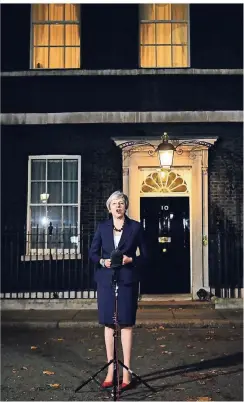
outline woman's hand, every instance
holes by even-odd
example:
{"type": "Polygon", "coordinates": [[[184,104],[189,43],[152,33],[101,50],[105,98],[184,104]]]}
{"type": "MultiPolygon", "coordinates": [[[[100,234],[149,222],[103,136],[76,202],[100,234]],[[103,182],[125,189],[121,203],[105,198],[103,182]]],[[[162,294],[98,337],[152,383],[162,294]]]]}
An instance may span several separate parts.
{"type": "Polygon", "coordinates": [[[132,262],[133,261],[132,257],[129,257],[125,255],[123,255],[123,265],[125,265],[132,262]]]}
{"type": "Polygon", "coordinates": [[[111,266],[111,259],[105,259],[104,262],[104,264],[106,268],[110,268],[111,266]]]}

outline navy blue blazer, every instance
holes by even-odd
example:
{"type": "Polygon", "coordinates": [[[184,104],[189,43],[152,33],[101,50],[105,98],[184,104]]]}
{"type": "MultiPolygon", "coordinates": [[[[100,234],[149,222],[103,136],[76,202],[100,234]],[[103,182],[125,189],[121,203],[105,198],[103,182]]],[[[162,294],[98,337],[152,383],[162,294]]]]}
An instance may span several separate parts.
{"type": "MultiPolygon", "coordinates": [[[[126,264],[121,267],[119,271],[119,282],[125,284],[129,284],[140,280],[140,267],[145,264],[147,257],[147,252],[144,237],[144,230],[140,223],[131,219],[126,216],[124,227],[120,241],[117,248],[125,255],[133,259],[132,263],[126,264]],[[136,251],[139,246],[140,256],[136,256],[136,251]]],[[[99,224],[93,239],[89,252],[89,256],[93,263],[98,263],[100,267],[96,270],[94,279],[99,284],[105,286],[110,286],[113,274],[113,269],[102,267],[99,263],[100,258],[109,259],[114,248],[115,250],[113,234],[113,220],[109,219],[99,224]]]]}

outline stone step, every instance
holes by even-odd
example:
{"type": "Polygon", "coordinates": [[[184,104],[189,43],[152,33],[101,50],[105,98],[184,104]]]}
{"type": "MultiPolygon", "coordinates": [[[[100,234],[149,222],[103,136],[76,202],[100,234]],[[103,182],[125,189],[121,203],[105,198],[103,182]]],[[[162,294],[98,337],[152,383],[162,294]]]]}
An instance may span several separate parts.
{"type": "Polygon", "coordinates": [[[158,300],[154,300],[148,301],[140,300],[138,303],[138,308],[147,310],[148,309],[210,309],[208,308],[214,309],[215,307],[214,303],[206,301],[197,301],[193,300],[185,301],[176,301],[172,300],[172,301],[168,300],[166,301],[158,300]]]}

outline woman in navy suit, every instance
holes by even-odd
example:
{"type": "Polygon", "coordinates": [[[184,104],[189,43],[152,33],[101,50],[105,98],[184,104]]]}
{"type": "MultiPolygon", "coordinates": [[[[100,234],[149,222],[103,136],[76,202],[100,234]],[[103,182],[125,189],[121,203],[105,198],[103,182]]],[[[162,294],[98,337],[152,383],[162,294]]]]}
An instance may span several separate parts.
{"type": "MultiPolygon", "coordinates": [[[[90,257],[93,262],[99,264],[99,268],[96,270],[95,277],[97,284],[97,292],[99,323],[105,326],[104,335],[108,362],[112,359],[114,352],[113,347],[114,303],[115,299],[114,290],[112,285],[113,269],[110,269],[111,265],[111,252],[117,248],[123,253],[123,264],[119,270],[118,288],[118,320],[121,330],[121,340],[124,359],[124,364],[130,368],[130,363],[132,344],[132,327],[135,323],[136,317],[138,294],[139,273],[140,267],[145,261],[146,255],[146,249],[143,237],[143,229],[140,223],[131,219],[126,216],[126,211],[129,205],[128,197],[119,191],[115,191],[109,198],[106,204],[108,211],[112,214],[112,218],[99,224],[93,239],[90,251],[90,257]],[[140,256],[136,256],[136,251],[139,246],[140,252],[140,256]]],[[[104,388],[112,386],[113,374],[113,365],[109,365],[107,376],[102,385],[104,388]]],[[[123,379],[122,388],[126,387],[131,381],[130,374],[123,368],[123,379]]]]}

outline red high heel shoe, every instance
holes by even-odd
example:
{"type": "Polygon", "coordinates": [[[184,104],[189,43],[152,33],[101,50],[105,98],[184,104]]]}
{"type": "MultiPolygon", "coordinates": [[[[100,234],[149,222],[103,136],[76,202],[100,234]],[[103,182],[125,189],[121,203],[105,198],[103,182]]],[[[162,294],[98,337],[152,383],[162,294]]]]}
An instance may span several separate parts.
{"type": "Polygon", "coordinates": [[[111,388],[113,386],[113,382],[111,381],[105,381],[101,384],[102,388],[111,388]]]}
{"type": "Polygon", "coordinates": [[[124,390],[128,388],[129,388],[129,387],[131,384],[131,382],[127,383],[122,382],[121,387],[122,390],[124,390]]]}

